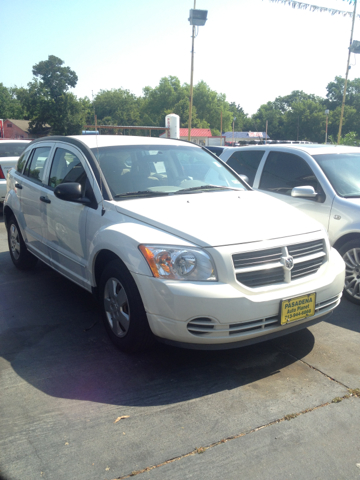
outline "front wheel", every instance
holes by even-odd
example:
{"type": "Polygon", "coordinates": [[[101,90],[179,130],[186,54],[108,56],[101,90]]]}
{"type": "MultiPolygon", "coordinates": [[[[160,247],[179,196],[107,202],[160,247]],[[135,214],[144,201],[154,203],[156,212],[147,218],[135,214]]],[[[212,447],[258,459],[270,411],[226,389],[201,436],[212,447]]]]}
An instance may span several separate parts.
{"type": "Polygon", "coordinates": [[[26,246],[21,234],[18,224],[13,215],[9,220],[7,225],[8,235],[8,242],[10,255],[13,262],[16,267],[21,270],[27,270],[33,268],[37,262],[37,258],[33,255],[27,250],[26,246]]]}
{"type": "Polygon", "coordinates": [[[103,319],[106,330],[112,341],[120,350],[127,352],[134,352],[142,350],[149,346],[153,340],[153,336],[149,326],[142,300],[134,280],[129,272],[120,260],[115,260],[106,266],[101,276],[100,285],[101,304],[103,312],[103,319]]]}
{"type": "Polygon", "coordinates": [[[345,263],[346,268],[345,279],[344,296],[352,302],[360,305],[360,240],[359,239],[346,242],[339,250],[339,251],[345,263]]]}

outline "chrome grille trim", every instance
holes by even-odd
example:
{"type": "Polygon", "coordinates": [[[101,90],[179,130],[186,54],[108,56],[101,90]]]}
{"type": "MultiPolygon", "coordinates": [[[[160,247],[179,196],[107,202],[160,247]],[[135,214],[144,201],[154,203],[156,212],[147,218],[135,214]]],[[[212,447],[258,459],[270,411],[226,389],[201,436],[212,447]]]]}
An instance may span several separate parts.
{"type": "Polygon", "coordinates": [[[278,316],[271,317],[255,321],[242,323],[232,324],[229,325],[229,335],[235,335],[244,332],[252,331],[262,329],[260,330],[264,330],[268,327],[278,323],[279,319],[278,316]]]}
{"type": "Polygon", "coordinates": [[[234,266],[236,269],[241,268],[261,266],[271,263],[275,262],[279,262],[282,254],[281,248],[275,248],[256,252],[249,252],[238,254],[233,255],[234,266]]]}
{"type": "Polygon", "coordinates": [[[309,255],[316,253],[323,252],[324,250],[323,240],[316,240],[318,241],[309,242],[297,245],[292,245],[288,247],[289,256],[290,255],[296,258],[300,256],[309,255]]]}
{"type": "Polygon", "coordinates": [[[326,249],[324,239],[308,242],[281,247],[239,254],[235,254],[232,256],[236,279],[240,283],[248,287],[252,288],[278,284],[284,282],[288,283],[316,273],[324,262],[326,258],[326,249]],[[284,265],[284,257],[292,257],[294,262],[294,266],[292,270],[286,269],[284,265]]]}

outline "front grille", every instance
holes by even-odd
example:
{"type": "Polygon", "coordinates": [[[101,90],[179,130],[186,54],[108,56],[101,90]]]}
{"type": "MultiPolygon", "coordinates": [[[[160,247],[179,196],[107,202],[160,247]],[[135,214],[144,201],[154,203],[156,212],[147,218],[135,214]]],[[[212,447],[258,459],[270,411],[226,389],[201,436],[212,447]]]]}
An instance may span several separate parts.
{"type": "Polygon", "coordinates": [[[326,259],[326,253],[324,241],[320,240],[308,242],[287,246],[237,254],[233,254],[233,262],[237,281],[245,286],[253,288],[278,284],[284,282],[289,283],[316,273],[319,269],[326,259]],[[285,267],[286,260],[292,256],[293,264],[293,268],[285,267]]]}

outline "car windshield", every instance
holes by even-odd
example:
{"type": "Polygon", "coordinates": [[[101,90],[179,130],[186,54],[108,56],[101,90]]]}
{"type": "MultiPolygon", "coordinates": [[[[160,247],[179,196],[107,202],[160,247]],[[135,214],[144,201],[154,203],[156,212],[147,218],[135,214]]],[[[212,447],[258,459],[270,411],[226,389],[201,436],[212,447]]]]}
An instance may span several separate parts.
{"type": "Polygon", "coordinates": [[[19,157],[28,145],[28,142],[16,142],[12,143],[4,142],[5,143],[0,143],[0,157],[19,157]]]}
{"type": "Polygon", "coordinates": [[[193,193],[200,193],[206,191],[223,191],[229,189],[247,190],[248,189],[234,173],[210,154],[199,148],[195,147],[172,145],[135,145],[131,146],[121,146],[101,147],[92,149],[99,163],[114,199],[121,200],[126,198],[193,193]]]}
{"type": "Polygon", "coordinates": [[[341,153],[339,154],[333,154],[313,155],[313,157],[322,169],[338,195],[345,198],[360,198],[360,153],[341,153]]]}

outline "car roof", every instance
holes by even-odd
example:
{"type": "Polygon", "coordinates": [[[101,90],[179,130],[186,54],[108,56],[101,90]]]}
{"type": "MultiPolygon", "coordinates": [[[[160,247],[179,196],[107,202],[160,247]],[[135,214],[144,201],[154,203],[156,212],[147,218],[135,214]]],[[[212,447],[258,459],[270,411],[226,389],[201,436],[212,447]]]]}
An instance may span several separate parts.
{"type": "Polygon", "coordinates": [[[339,153],[360,153],[360,148],[356,147],[339,145],[307,144],[276,144],[270,145],[262,144],[264,145],[253,146],[232,147],[233,149],[242,150],[263,150],[270,151],[274,150],[279,151],[288,151],[286,152],[295,151],[303,151],[311,155],[324,154],[339,153]]]}
{"type": "Polygon", "coordinates": [[[80,135],[68,137],[81,141],[91,149],[99,147],[115,146],[122,145],[120,146],[141,145],[157,145],[162,144],[195,147],[200,147],[193,143],[181,140],[159,138],[157,137],[136,136],[118,135],[80,135]]]}

